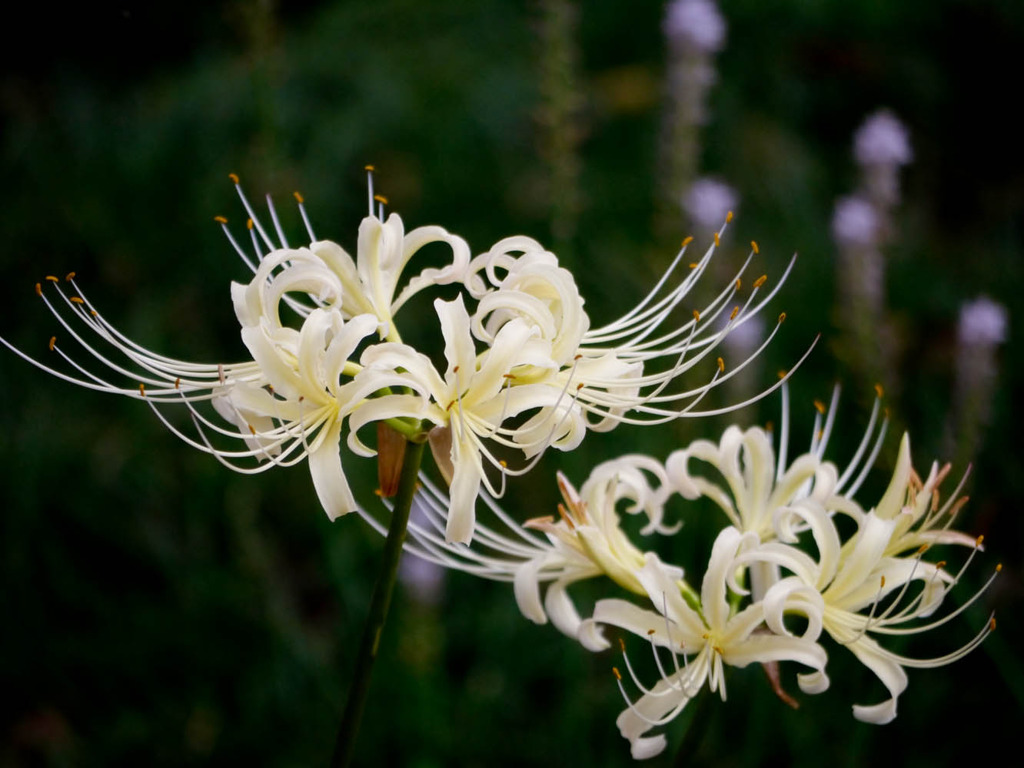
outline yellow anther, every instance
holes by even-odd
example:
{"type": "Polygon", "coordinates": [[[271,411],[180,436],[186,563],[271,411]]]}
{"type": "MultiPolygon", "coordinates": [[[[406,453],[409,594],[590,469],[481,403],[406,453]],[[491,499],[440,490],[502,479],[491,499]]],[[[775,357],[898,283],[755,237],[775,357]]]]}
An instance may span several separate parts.
{"type": "Polygon", "coordinates": [[[226,225],[228,223],[228,219],[223,216],[219,215],[214,217],[214,221],[222,225],[226,225]]]}
{"type": "Polygon", "coordinates": [[[874,388],[877,396],[880,400],[884,395],[884,389],[880,383],[875,383],[874,388]]]}
{"type": "Polygon", "coordinates": [[[989,622],[989,630],[993,632],[996,628],[996,621],[994,617],[991,617],[990,621],[989,622]]]}
{"type": "Polygon", "coordinates": [[[35,283],[35,291],[37,295],[42,296],[42,291],[41,284],[42,283],[39,282],[35,283]]]}
{"type": "Polygon", "coordinates": [[[577,385],[576,390],[579,391],[583,388],[584,388],[585,384],[584,382],[581,382],[577,385]]]}
{"type": "Polygon", "coordinates": [[[655,633],[656,635],[656,630],[652,628],[650,629],[648,629],[647,632],[648,636],[653,636],[655,633]]]}
{"type": "Polygon", "coordinates": [[[247,424],[247,426],[251,434],[254,436],[256,435],[256,431],[252,424],[247,424]]]}
{"type": "Polygon", "coordinates": [[[578,361],[578,360],[582,359],[583,355],[582,354],[578,354],[574,356],[574,361],[578,361]]]}
{"type": "Polygon", "coordinates": [[[251,230],[254,228],[254,224],[253,219],[249,218],[246,223],[247,229],[251,230]]]}
{"type": "Polygon", "coordinates": [[[976,544],[975,542],[976,547],[981,547],[984,540],[984,535],[979,535],[976,540],[976,544]]]}
{"type": "Polygon", "coordinates": [[[613,667],[612,670],[617,680],[621,681],[622,680],[622,676],[618,669],[615,667],[613,667]]]}
{"type": "Polygon", "coordinates": [[[94,317],[98,317],[98,313],[99,314],[95,309],[90,309],[90,315],[94,317]]]}
{"type": "Polygon", "coordinates": [[[720,237],[719,235],[716,231],[713,236],[714,243],[716,247],[720,247],[720,237]]]}
{"type": "Polygon", "coordinates": [[[777,373],[777,377],[780,379],[784,379],[787,375],[787,371],[783,369],[780,369],[777,373]]]}
{"type": "Polygon", "coordinates": [[[936,568],[939,569],[945,568],[945,567],[947,563],[945,560],[941,560],[934,564],[936,568]]]}
{"type": "Polygon", "coordinates": [[[229,173],[228,175],[230,180],[235,184],[238,185],[240,182],[239,176],[237,174],[233,173],[229,173]]]}
{"type": "Polygon", "coordinates": [[[696,268],[698,267],[698,263],[696,262],[692,262],[688,265],[691,270],[696,268]]]}
{"type": "Polygon", "coordinates": [[[375,166],[371,164],[368,164],[364,166],[364,170],[368,172],[372,172],[375,171],[375,166]]]}
{"type": "Polygon", "coordinates": [[[778,323],[781,324],[785,321],[786,317],[786,312],[781,312],[778,318],[778,323]]]}
{"type": "Polygon", "coordinates": [[[725,364],[723,359],[722,357],[718,357],[717,359],[717,363],[718,367],[720,373],[724,372],[725,368],[725,364]]]}
{"type": "Polygon", "coordinates": [[[880,579],[880,588],[884,589],[885,585],[885,577],[883,574],[880,579]]]}
{"type": "Polygon", "coordinates": [[[49,350],[52,351],[55,349],[56,340],[56,336],[52,336],[49,341],[48,346],[49,350]]]}
{"type": "Polygon", "coordinates": [[[374,194],[374,201],[384,204],[388,204],[388,200],[385,196],[378,194],[374,194]]]}
{"type": "Polygon", "coordinates": [[[824,435],[824,431],[823,429],[819,429],[816,433],[816,439],[820,441],[823,437],[824,435]]]}
{"type": "Polygon", "coordinates": [[[730,320],[734,319],[738,316],[739,312],[740,309],[738,305],[733,307],[733,309],[730,315],[730,320]]]}
{"type": "Polygon", "coordinates": [[[57,277],[50,275],[46,275],[45,279],[54,283],[59,283],[59,279],[57,277]]]}
{"type": "Polygon", "coordinates": [[[758,245],[755,241],[751,240],[751,246],[753,251],[755,255],[759,253],[759,249],[758,245]]]}
{"type": "Polygon", "coordinates": [[[1003,567],[1001,563],[998,563],[995,569],[996,573],[1002,572],[1001,571],[1003,567]]]}
{"type": "Polygon", "coordinates": [[[300,205],[304,203],[304,198],[299,191],[293,191],[293,195],[295,199],[300,205]]]}
{"type": "Polygon", "coordinates": [[[507,468],[507,462],[504,460],[499,460],[498,463],[503,469],[507,468]]]}
{"type": "Polygon", "coordinates": [[[698,310],[694,309],[692,312],[693,317],[696,322],[700,322],[700,314],[698,310]]]}
{"type": "Polygon", "coordinates": [[[176,390],[181,388],[180,387],[181,381],[180,377],[179,377],[175,379],[174,386],[176,390]]]}
{"type": "Polygon", "coordinates": [[[821,400],[815,399],[813,402],[815,408],[820,414],[824,414],[826,411],[826,407],[821,400]]]}
{"type": "Polygon", "coordinates": [[[725,221],[729,224],[732,220],[734,215],[732,211],[731,210],[727,212],[725,221]]]}
{"type": "Polygon", "coordinates": [[[738,291],[741,289],[742,283],[740,278],[737,278],[735,282],[735,290],[738,291]]]}
{"type": "Polygon", "coordinates": [[[76,272],[72,271],[65,276],[65,281],[70,282],[75,278],[76,274],[76,272]]]}
{"type": "Polygon", "coordinates": [[[765,274],[755,280],[752,287],[756,288],[760,288],[767,280],[767,275],[765,274]]]}
{"type": "Polygon", "coordinates": [[[883,409],[883,415],[886,420],[890,417],[890,411],[887,407],[883,409]]]}
{"type": "Polygon", "coordinates": [[[379,497],[383,497],[383,491],[379,488],[377,488],[373,491],[374,495],[375,495],[379,497]]]}
{"type": "Polygon", "coordinates": [[[687,236],[682,242],[681,247],[685,248],[687,246],[694,240],[693,236],[687,236]]]}
{"type": "Polygon", "coordinates": [[[85,303],[83,299],[77,296],[73,296],[69,298],[71,302],[76,304],[83,305],[85,303]]]}
{"type": "Polygon", "coordinates": [[[139,385],[139,391],[141,396],[144,397],[146,396],[145,390],[145,386],[142,382],[139,385]]]}
{"type": "Polygon", "coordinates": [[[515,375],[511,373],[505,373],[507,374],[503,374],[503,378],[510,380],[517,379],[516,375],[515,375]]]}

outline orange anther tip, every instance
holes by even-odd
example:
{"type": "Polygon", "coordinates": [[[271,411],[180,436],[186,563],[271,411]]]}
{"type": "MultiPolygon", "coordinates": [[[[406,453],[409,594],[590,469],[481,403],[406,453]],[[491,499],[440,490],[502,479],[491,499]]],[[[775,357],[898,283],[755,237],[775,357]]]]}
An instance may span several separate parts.
{"type": "Polygon", "coordinates": [[[507,462],[504,460],[499,460],[499,465],[503,468],[507,468],[507,462]]]}
{"type": "Polygon", "coordinates": [[[50,351],[53,351],[55,347],[56,341],[56,336],[52,336],[49,341],[48,346],[50,351]]]}
{"type": "Polygon", "coordinates": [[[719,372],[724,372],[725,368],[725,364],[723,358],[718,356],[717,360],[717,364],[719,369],[719,372]]]}
{"type": "Polygon", "coordinates": [[[993,616],[990,620],[989,625],[990,631],[994,631],[996,628],[996,621],[994,617],[993,616]]]}
{"type": "Polygon", "coordinates": [[[884,394],[884,389],[880,383],[876,383],[874,387],[876,393],[878,398],[882,398],[884,394]]]}
{"type": "Polygon", "coordinates": [[[247,221],[246,225],[249,230],[252,230],[254,227],[254,223],[253,221],[250,217],[247,221]]]}
{"type": "Polygon", "coordinates": [[[999,563],[998,565],[997,563],[996,569],[995,569],[997,573],[1001,572],[1001,571],[1003,567],[1001,563],[999,563]]]}
{"type": "Polygon", "coordinates": [[[716,232],[713,237],[714,243],[716,247],[720,247],[720,237],[718,233],[716,232]]]}
{"type": "Polygon", "coordinates": [[[220,224],[225,225],[228,223],[228,219],[223,216],[219,215],[214,217],[214,221],[220,224]]]}
{"type": "Polygon", "coordinates": [[[725,219],[727,224],[733,220],[734,215],[732,211],[728,211],[725,219]]]}
{"type": "Polygon", "coordinates": [[[734,319],[738,316],[739,312],[739,306],[735,306],[732,311],[730,315],[730,320],[734,319]]]}
{"type": "Polygon", "coordinates": [[[234,173],[229,173],[228,176],[231,181],[236,185],[240,183],[240,180],[238,175],[234,173]]]}
{"type": "Polygon", "coordinates": [[[35,283],[35,291],[38,295],[42,296],[42,291],[41,284],[42,283],[39,282],[35,283]]]}
{"type": "Polygon", "coordinates": [[[619,638],[619,642],[620,648],[624,653],[626,649],[624,641],[622,638],[619,638]]]}
{"type": "Polygon", "coordinates": [[[584,382],[580,382],[576,387],[577,391],[582,390],[580,389],[584,388],[585,384],[584,382]]]}
{"type": "Polygon", "coordinates": [[[388,204],[388,200],[385,196],[378,194],[374,194],[374,200],[380,203],[388,204]]]}
{"type": "Polygon", "coordinates": [[[578,360],[582,359],[583,355],[582,354],[578,354],[574,356],[574,361],[578,361],[578,360]]]}
{"type": "Polygon", "coordinates": [[[145,397],[145,386],[142,382],[139,385],[139,391],[141,396],[145,397]]]}
{"type": "Polygon", "coordinates": [[[383,493],[381,488],[377,488],[373,491],[374,495],[375,495],[379,497],[383,497],[383,493]]]}
{"type": "Polygon", "coordinates": [[[777,377],[780,379],[784,379],[787,375],[787,371],[785,370],[779,370],[777,373],[777,377]]]}
{"type": "Polygon", "coordinates": [[[976,545],[980,547],[984,540],[984,535],[979,535],[976,540],[976,545]]]}
{"type": "Polygon", "coordinates": [[[826,411],[826,407],[821,400],[815,399],[813,402],[815,408],[820,414],[824,414],[826,411]]]}
{"type": "Polygon", "coordinates": [[[98,313],[95,309],[91,309],[90,312],[91,316],[96,317],[98,317],[98,313]]]}
{"type": "Polygon", "coordinates": [[[694,240],[693,236],[687,236],[682,242],[681,247],[685,247],[694,240]]]}
{"type": "Polygon", "coordinates": [[[613,667],[612,670],[617,680],[621,681],[622,679],[621,673],[619,671],[616,667],[613,667]]]}
{"type": "Polygon", "coordinates": [[[695,321],[699,322],[700,318],[700,314],[698,310],[694,309],[692,312],[695,321]]]}
{"type": "Polygon", "coordinates": [[[175,379],[175,381],[174,385],[175,389],[179,389],[180,387],[181,381],[180,377],[175,379]]]}
{"type": "Polygon", "coordinates": [[[767,275],[765,274],[758,278],[753,284],[754,288],[760,288],[767,280],[767,275]]]}
{"type": "Polygon", "coordinates": [[[59,279],[56,277],[51,275],[47,275],[45,279],[52,282],[57,283],[59,283],[59,279]]]}
{"type": "Polygon", "coordinates": [[[72,303],[80,304],[80,305],[85,303],[83,299],[77,296],[73,296],[69,298],[72,303]]]}
{"type": "Polygon", "coordinates": [[[692,262],[688,265],[691,270],[697,268],[698,264],[699,263],[693,262],[692,262]]]}
{"type": "Polygon", "coordinates": [[[880,579],[880,587],[884,589],[885,583],[885,577],[883,574],[880,579]]]}
{"type": "Polygon", "coordinates": [[[372,172],[375,171],[375,166],[371,164],[368,164],[364,166],[364,170],[368,172],[372,172]]]}
{"type": "Polygon", "coordinates": [[[65,281],[70,282],[75,278],[76,274],[76,272],[72,271],[65,276],[65,281]]]}
{"type": "Polygon", "coordinates": [[[299,191],[294,191],[293,194],[294,197],[299,204],[303,204],[304,202],[304,198],[299,191]]]}
{"type": "Polygon", "coordinates": [[[647,630],[647,634],[650,636],[653,636],[656,632],[656,630],[652,628],[647,630]]]}
{"type": "Polygon", "coordinates": [[[758,245],[755,241],[751,241],[751,246],[754,253],[755,254],[759,254],[759,249],[758,245]]]}
{"type": "Polygon", "coordinates": [[[737,278],[735,282],[735,290],[738,291],[741,289],[742,283],[740,278],[737,278]]]}
{"type": "Polygon", "coordinates": [[[780,324],[784,322],[786,318],[786,312],[781,312],[778,318],[778,321],[780,324]]]}

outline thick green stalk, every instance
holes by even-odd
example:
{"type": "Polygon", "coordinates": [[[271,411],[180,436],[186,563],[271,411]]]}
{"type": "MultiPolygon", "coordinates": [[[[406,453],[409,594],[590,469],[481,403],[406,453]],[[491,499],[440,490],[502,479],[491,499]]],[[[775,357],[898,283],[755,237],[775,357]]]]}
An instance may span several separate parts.
{"type": "Polygon", "coordinates": [[[341,724],[337,736],[330,768],[345,768],[350,764],[358,731],[369,690],[371,676],[397,576],[398,566],[406,534],[412,501],[415,493],[419,469],[424,451],[424,440],[410,441],[405,452],[404,462],[391,516],[391,521],[385,544],[380,572],[375,586],[356,661],[354,674],[341,724]]]}

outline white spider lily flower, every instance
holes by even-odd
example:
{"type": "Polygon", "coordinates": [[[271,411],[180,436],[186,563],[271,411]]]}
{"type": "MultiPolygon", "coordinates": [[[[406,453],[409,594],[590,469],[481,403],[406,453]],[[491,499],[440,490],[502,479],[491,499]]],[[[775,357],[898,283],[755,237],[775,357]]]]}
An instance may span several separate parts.
{"type": "Polygon", "coordinates": [[[788,463],[789,415],[788,389],[784,385],[779,453],[777,458],[771,436],[759,427],[742,430],[735,426],[728,427],[717,444],[706,440],[699,440],[669,456],[666,462],[667,473],[676,490],[685,498],[693,500],[702,496],[709,498],[722,509],[731,524],[742,531],[755,533],[761,541],[767,541],[774,536],[775,519],[779,511],[809,497],[831,510],[849,505],[877,457],[887,430],[888,419],[881,414],[881,388],[877,388],[878,394],[865,432],[853,457],[841,473],[835,464],[823,459],[833,427],[838,407],[839,389],[834,390],[831,405],[827,408],[820,402],[815,403],[817,411],[809,450],[788,463]],[[722,480],[713,480],[694,472],[690,465],[696,460],[716,469],[722,480]]]}
{"type": "Polygon", "coordinates": [[[800,636],[787,632],[776,634],[765,631],[766,605],[786,606],[792,586],[781,582],[773,586],[765,600],[755,602],[736,612],[730,604],[729,593],[739,554],[757,545],[757,536],[728,527],[717,536],[701,588],[699,603],[683,596],[675,569],[666,566],[652,553],[638,575],[656,612],[616,598],[597,602],[591,622],[622,628],[649,641],[661,678],[650,688],[645,687],[635,673],[622,644],[627,673],[642,695],[635,702],[626,690],[621,672],[614,670],[627,705],[616,721],[622,735],[630,741],[633,758],[644,759],[658,754],[666,747],[665,735],[647,736],[648,731],[674,720],[705,685],[726,700],[725,665],[744,667],[751,663],[795,661],[816,670],[824,668],[827,656],[816,640],[821,624],[811,619],[800,636]],[[672,665],[667,668],[658,649],[668,649],[672,665]]]}
{"type": "MultiPolygon", "coordinates": [[[[809,500],[785,510],[777,520],[780,541],[763,544],[757,557],[769,559],[794,574],[777,583],[799,583],[820,593],[822,627],[835,641],[848,648],[887,688],[891,698],[877,704],[853,706],[853,714],[858,720],[885,724],[896,717],[898,697],[909,684],[904,667],[929,668],[949,664],[975,649],[994,628],[994,618],[972,639],[952,653],[933,659],[919,659],[890,652],[879,643],[877,637],[910,635],[938,628],[960,614],[981,595],[995,575],[964,604],[941,617],[923,622],[934,614],[978,551],[981,540],[948,529],[965,498],[938,504],[937,485],[945,474],[934,468],[924,484],[910,471],[909,442],[904,436],[896,471],[886,493],[876,508],[866,513],[853,506],[840,510],[857,522],[857,532],[843,544],[834,519],[824,506],[809,500]],[[957,574],[947,572],[945,561],[929,562],[923,558],[930,545],[953,544],[972,547],[971,555],[957,574]],[[798,529],[810,529],[818,552],[817,560],[789,545],[796,542],[798,529]]],[[[822,671],[798,678],[804,692],[816,693],[828,688],[829,680],[822,671]]]]}
{"type": "MultiPolygon", "coordinates": [[[[668,494],[664,469],[655,459],[640,455],[627,455],[597,466],[578,492],[560,472],[557,479],[563,502],[558,505],[558,516],[537,517],[522,523],[512,518],[487,492],[481,495],[486,517],[478,518],[470,547],[458,545],[444,537],[451,501],[424,475],[416,502],[421,514],[411,522],[406,550],[425,560],[492,580],[513,582],[515,598],[523,616],[540,625],[550,620],[557,629],[592,650],[607,648],[607,642],[592,623],[581,633],[581,617],[567,591],[574,582],[605,575],[630,592],[645,594],[635,572],[645,563],[645,556],[620,529],[620,512],[647,518],[640,534],[673,535],[681,526],[664,523],[664,503],[668,494]]],[[[360,514],[378,531],[385,534],[387,525],[363,509],[360,514]]]]}
{"type": "MultiPolygon", "coordinates": [[[[407,300],[426,287],[463,281],[470,259],[469,247],[463,239],[438,226],[420,227],[406,233],[401,218],[395,213],[384,219],[385,198],[373,194],[372,166],[368,166],[369,213],[360,224],[355,260],[335,242],[316,239],[303,206],[302,196],[295,193],[310,240],[309,247],[291,250],[269,196],[267,202],[277,235],[277,242],[268,234],[242,190],[236,175],[231,177],[249,216],[253,255],[248,254],[232,235],[223,216],[217,218],[236,251],[257,276],[250,284],[244,302],[259,316],[259,307],[252,293],[267,293],[266,280],[279,285],[278,292],[301,290],[307,293],[312,305],[289,296],[288,304],[302,316],[325,302],[337,303],[347,319],[362,314],[371,314],[379,318],[379,337],[400,341],[393,317],[407,300]],[[399,291],[403,274],[410,260],[425,246],[433,242],[445,243],[452,251],[452,262],[443,268],[428,268],[408,279],[399,291]]],[[[237,308],[240,301],[240,288],[235,290],[237,308]]],[[[277,304],[272,296],[270,304],[277,304]]]]}
{"type": "MultiPolygon", "coordinates": [[[[584,426],[566,407],[567,400],[549,387],[529,383],[516,386],[517,369],[554,369],[547,344],[539,338],[537,329],[519,318],[503,325],[488,348],[478,356],[470,331],[470,319],[461,296],[449,303],[438,299],[434,304],[440,323],[448,366],[443,378],[425,355],[404,344],[380,344],[366,349],[361,362],[369,369],[395,371],[396,383],[413,387],[418,394],[390,396],[391,416],[425,419],[440,428],[441,439],[432,440],[433,454],[450,485],[451,505],[446,529],[450,541],[467,543],[472,539],[476,501],[482,482],[493,495],[501,495],[486,475],[484,461],[502,473],[508,471],[485,445],[486,440],[506,447],[539,450],[550,445],[572,449],[582,438],[584,426]],[[506,427],[506,421],[530,410],[560,408],[564,415],[538,440],[544,444],[537,449],[527,441],[535,430],[528,420],[526,428],[506,427]]],[[[355,451],[363,447],[357,431],[367,421],[359,414],[354,415],[349,441],[355,451]]]]}

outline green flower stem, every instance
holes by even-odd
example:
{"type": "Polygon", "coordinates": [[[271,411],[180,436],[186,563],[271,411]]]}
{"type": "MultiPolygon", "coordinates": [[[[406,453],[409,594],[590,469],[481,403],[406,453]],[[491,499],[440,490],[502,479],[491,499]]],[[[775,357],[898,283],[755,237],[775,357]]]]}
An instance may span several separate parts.
{"type": "Polygon", "coordinates": [[[419,469],[424,451],[425,437],[421,434],[418,440],[410,440],[406,450],[398,488],[391,516],[391,521],[384,548],[382,564],[374,590],[356,661],[354,675],[335,745],[334,753],[330,764],[331,768],[345,768],[350,764],[358,731],[369,690],[372,671],[397,576],[398,567],[406,534],[412,501],[416,490],[419,469]]]}

